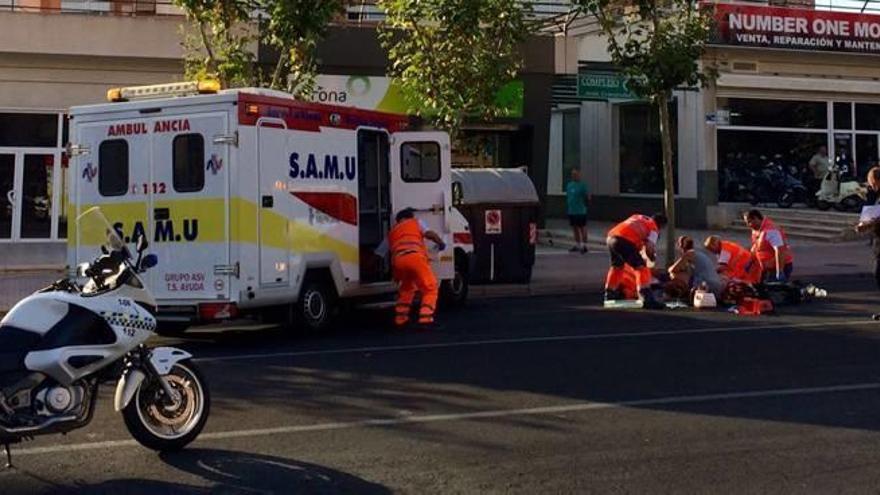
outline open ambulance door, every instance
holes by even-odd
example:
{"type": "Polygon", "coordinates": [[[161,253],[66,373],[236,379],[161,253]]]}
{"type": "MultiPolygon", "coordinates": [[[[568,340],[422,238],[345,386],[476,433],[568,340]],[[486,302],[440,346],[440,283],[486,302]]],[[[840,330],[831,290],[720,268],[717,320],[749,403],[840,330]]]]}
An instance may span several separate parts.
{"type": "Polygon", "coordinates": [[[407,207],[416,209],[416,217],[427,224],[428,228],[441,236],[446,244],[446,250],[438,253],[431,242],[427,242],[434,272],[439,279],[451,279],[454,275],[453,243],[448,220],[449,211],[452,207],[451,196],[451,163],[450,142],[447,134],[440,132],[400,132],[392,135],[391,154],[391,186],[392,206],[394,214],[407,207]]]}

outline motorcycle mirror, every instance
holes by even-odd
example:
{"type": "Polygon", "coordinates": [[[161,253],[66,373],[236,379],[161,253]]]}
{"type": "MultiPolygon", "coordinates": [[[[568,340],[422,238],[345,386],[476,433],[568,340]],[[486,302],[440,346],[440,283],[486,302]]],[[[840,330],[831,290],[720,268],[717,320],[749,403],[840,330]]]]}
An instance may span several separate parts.
{"type": "Polygon", "coordinates": [[[142,259],[141,265],[141,269],[148,269],[153,267],[158,264],[158,257],[154,254],[149,254],[142,259]]]}
{"type": "Polygon", "coordinates": [[[146,236],[142,234],[138,236],[136,248],[138,253],[142,253],[148,248],[149,244],[146,238],[146,236]]]}
{"type": "Polygon", "coordinates": [[[76,271],[77,277],[86,277],[86,272],[90,266],[89,262],[85,262],[78,265],[77,264],[76,271]]]}

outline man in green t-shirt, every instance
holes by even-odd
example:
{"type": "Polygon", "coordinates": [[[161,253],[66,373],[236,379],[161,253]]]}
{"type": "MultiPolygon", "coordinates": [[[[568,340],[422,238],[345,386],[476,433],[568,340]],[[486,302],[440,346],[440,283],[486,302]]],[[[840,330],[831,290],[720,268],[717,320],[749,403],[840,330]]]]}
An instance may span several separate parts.
{"type": "Polygon", "coordinates": [[[572,228],[576,244],[569,251],[576,252],[586,253],[588,251],[586,226],[587,222],[587,206],[589,199],[589,192],[586,184],[581,181],[580,170],[574,167],[571,171],[571,179],[566,186],[566,209],[570,224],[572,228]]]}

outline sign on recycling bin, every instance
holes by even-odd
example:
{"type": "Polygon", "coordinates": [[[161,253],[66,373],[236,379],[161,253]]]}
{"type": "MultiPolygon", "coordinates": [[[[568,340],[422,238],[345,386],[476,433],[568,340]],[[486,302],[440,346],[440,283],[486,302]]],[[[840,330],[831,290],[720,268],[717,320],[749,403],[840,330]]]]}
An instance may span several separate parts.
{"type": "Polygon", "coordinates": [[[502,217],[500,209],[485,210],[485,234],[502,234],[502,217]]]}

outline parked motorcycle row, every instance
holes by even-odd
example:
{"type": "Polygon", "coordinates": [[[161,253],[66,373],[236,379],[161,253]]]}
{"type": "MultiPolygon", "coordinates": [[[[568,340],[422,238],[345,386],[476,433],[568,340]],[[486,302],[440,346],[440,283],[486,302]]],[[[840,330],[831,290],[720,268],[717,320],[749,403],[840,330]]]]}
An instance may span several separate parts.
{"type": "Polygon", "coordinates": [[[721,201],[732,202],[747,202],[754,206],[765,204],[775,204],[782,208],[789,208],[796,204],[801,204],[824,211],[833,208],[839,211],[858,211],[865,204],[868,189],[850,174],[849,165],[835,162],[822,180],[815,180],[805,160],[792,153],[786,155],[776,154],[771,157],[746,153],[728,154],[726,166],[720,166],[719,194],[721,201]]]}

